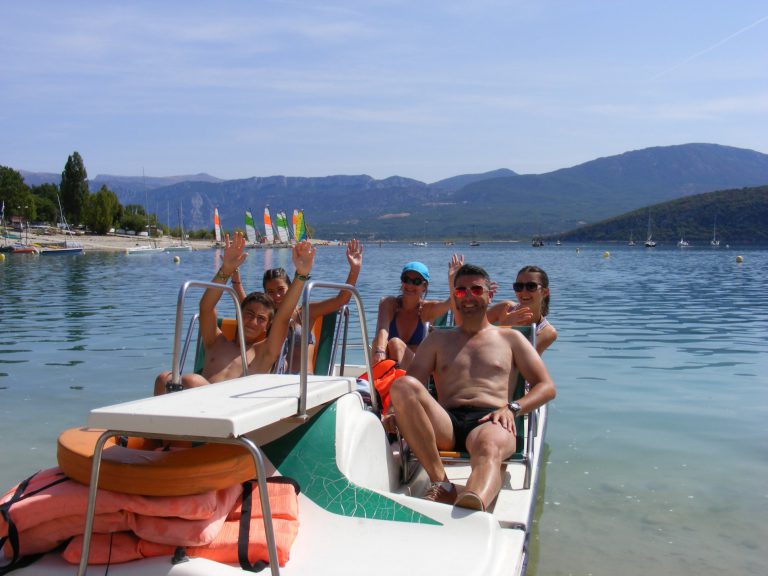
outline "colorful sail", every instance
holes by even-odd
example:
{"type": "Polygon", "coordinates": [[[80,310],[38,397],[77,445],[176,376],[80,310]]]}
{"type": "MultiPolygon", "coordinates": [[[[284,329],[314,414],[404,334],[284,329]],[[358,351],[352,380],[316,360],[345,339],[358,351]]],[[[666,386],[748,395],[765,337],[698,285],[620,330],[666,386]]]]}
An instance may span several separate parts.
{"type": "Polygon", "coordinates": [[[292,222],[292,226],[291,228],[293,232],[293,238],[300,242],[300,235],[299,231],[298,222],[299,218],[297,209],[294,209],[293,213],[292,222]]]}
{"type": "Polygon", "coordinates": [[[296,237],[297,241],[302,241],[307,239],[307,231],[305,226],[304,217],[303,211],[299,211],[297,215],[296,230],[296,237]]]}
{"type": "Polygon", "coordinates": [[[257,239],[255,227],[253,218],[252,213],[248,210],[246,210],[245,215],[245,226],[247,241],[250,244],[257,244],[257,239]]]}
{"type": "Polygon", "coordinates": [[[285,212],[278,212],[276,216],[277,230],[278,236],[281,243],[289,243],[289,237],[287,225],[287,220],[285,212]]]}
{"type": "Polygon", "coordinates": [[[264,222],[265,234],[267,239],[267,243],[272,244],[274,243],[274,235],[271,218],[268,207],[265,207],[264,214],[264,222]]]}
{"type": "Polygon", "coordinates": [[[217,243],[220,243],[222,240],[220,220],[219,213],[217,208],[215,208],[214,213],[214,225],[215,239],[217,243]]]}

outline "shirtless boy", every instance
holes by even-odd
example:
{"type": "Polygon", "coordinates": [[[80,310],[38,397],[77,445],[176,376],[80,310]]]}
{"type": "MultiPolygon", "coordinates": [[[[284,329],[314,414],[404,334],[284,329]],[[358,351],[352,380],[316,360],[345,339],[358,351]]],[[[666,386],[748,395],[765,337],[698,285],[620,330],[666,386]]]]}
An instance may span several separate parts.
{"type": "MultiPolygon", "coordinates": [[[[287,335],[291,314],[299,299],[305,283],[309,279],[314,260],[315,250],[309,242],[299,242],[293,248],[292,260],[296,271],[294,280],[284,298],[284,305],[276,313],[271,298],[260,292],[252,292],[241,303],[248,374],[268,373],[277,359],[287,335]]],[[[199,316],[201,337],[205,351],[205,362],[202,375],[186,374],[182,377],[182,388],[190,388],[223,381],[243,376],[241,355],[238,341],[229,341],[217,325],[216,305],[221,297],[223,290],[208,288],[204,293],[200,302],[199,316]]],[[[226,235],[222,266],[213,278],[214,283],[225,284],[236,270],[246,260],[245,243],[242,233],[236,232],[232,243],[226,235]]],[[[166,371],[158,376],[155,383],[155,394],[165,393],[171,373],[166,371]]]]}
{"type": "Polygon", "coordinates": [[[458,329],[434,331],[421,345],[405,376],[395,381],[390,391],[398,427],[433,482],[424,498],[463,507],[484,510],[496,497],[501,487],[501,462],[516,450],[515,415],[531,412],[555,397],[555,387],[539,355],[527,340],[517,331],[493,326],[487,319],[491,282],[487,273],[481,267],[465,264],[455,273],[453,298],[463,321],[458,329]],[[462,494],[457,497],[456,487],[449,481],[439,455],[439,450],[465,450],[469,451],[472,470],[462,494]],[[518,369],[531,385],[530,392],[516,402],[509,402],[518,369]],[[438,401],[430,395],[426,387],[430,374],[435,374],[438,401]]]}

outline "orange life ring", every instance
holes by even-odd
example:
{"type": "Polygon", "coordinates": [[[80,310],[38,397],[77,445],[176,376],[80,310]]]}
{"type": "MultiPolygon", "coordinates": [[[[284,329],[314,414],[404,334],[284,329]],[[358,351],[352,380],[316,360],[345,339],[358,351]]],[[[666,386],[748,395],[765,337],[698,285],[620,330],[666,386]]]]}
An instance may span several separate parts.
{"type": "MultiPolygon", "coordinates": [[[[127,447],[119,445],[112,438],[107,440],[103,451],[99,479],[99,488],[122,493],[150,496],[175,496],[195,494],[221,489],[254,478],[256,474],[253,459],[249,451],[242,446],[210,443],[186,448],[176,448],[166,451],[155,449],[158,444],[154,441],[131,437],[127,447]]],[[[104,430],[83,427],[65,430],[58,438],[57,457],[59,466],[67,476],[82,484],[89,485],[95,444],[104,430]]]]}

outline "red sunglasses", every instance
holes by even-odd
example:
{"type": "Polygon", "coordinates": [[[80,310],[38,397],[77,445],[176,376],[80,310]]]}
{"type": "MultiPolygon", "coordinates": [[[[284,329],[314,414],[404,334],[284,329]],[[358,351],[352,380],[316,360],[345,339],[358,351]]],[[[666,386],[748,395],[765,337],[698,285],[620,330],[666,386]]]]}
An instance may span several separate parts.
{"type": "Polygon", "coordinates": [[[454,288],[454,293],[455,297],[460,298],[466,297],[468,292],[471,292],[471,294],[478,297],[483,295],[486,290],[485,286],[478,285],[474,285],[468,288],[464,287],[458,287],[454,288]]]}

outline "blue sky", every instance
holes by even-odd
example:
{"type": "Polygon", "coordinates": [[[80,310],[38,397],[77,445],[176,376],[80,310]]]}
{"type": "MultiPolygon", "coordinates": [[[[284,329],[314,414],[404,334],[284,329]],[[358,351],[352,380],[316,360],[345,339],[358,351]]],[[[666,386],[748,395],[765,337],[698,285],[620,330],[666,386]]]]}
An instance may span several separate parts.
{"type": "Polygon", "coordinates": [[[377,178],[399,175],[430,182],[455,175],[507,168],[523,173],[541,173],[649,146],[704,142],[768,151],[768,3],[757,1],[554,1],[449,0],[170,2],[71,2],[26,0],[0,3],[0,165],[35,171],[60,172],[72,150],[81,152],[90,177],[105,174],[164,176],[205,172],[224,179],[274,175],[303,176],[365,173],[377,178]]]}

